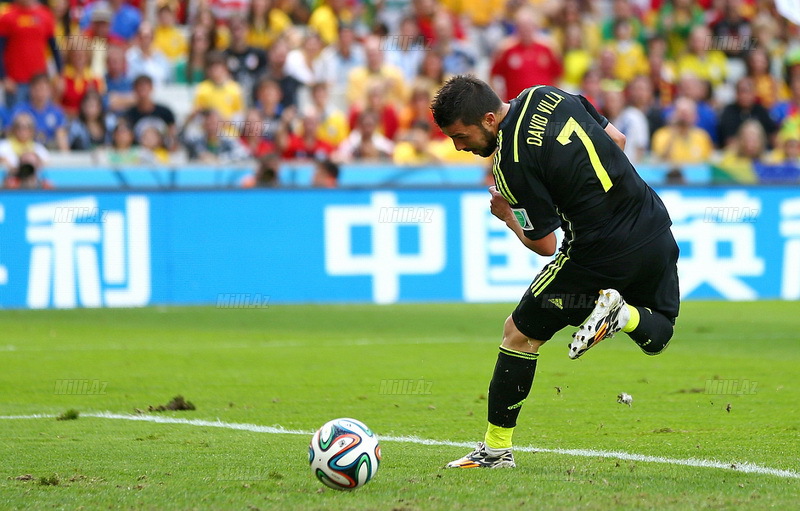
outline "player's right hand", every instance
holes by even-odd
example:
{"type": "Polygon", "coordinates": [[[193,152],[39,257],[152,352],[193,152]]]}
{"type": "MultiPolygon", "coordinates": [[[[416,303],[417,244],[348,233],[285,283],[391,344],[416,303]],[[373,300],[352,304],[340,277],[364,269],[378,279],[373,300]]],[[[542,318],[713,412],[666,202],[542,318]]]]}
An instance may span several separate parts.
{"type": "Polygon", "coordinates": [[[508,224],[509,221],[513,219],[513,213],[508,202],[506,200],[499,192],[495,186],[490,186],[489,190],[492,196],[490,203],[490,210],[492,214],[504,222],[508,224]]]}

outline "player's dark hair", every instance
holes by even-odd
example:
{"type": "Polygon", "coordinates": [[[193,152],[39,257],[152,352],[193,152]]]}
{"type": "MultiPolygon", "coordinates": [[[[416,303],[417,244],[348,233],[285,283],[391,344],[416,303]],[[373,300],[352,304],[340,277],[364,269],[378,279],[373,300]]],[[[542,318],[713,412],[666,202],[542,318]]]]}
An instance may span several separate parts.
{"type": "Polygon", "coordinates": [[[431,104],[431,109],[436,124],[441,128],[447,127],[460,120],[465,126],[474,125],[479,125],[486,113],[499,111],[502,104],[500,99],[487,83],[471,75],[458,75],[447,80],[436,95],[431,104]]]}

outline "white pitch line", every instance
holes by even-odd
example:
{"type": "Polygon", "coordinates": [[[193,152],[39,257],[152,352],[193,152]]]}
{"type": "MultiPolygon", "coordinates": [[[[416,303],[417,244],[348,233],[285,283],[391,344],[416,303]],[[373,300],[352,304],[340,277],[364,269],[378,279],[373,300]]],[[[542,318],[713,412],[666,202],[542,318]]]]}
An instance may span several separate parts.
{"type": "MultiPolygon", "coordinates": [[[[727,463],[711,460],[692,458],[684,459],[645,455],[615,451],[605,451],[590,449],[556,449],[532,447],[520,447],[514,446],[514,450],[522,452],[541,452],[583,457],[598,457],[641,462],[658,463],[703,468],[714,468],[745,473],[768,475],[793,479],[800,479],[800,473],[793,470],[770,468],[747,462],[735,463],[727,463]]],[[[166,424],[178,424],[205,427],[211,427],[260,433],[299,435],[311,436],[314,431],[291,430],[276,426],[266,426],[244,423],[233,423],[195,419],[187,419],[146,415],[131,415],[106,412],[81,412],[80,416],[87,417],[135,421],[166,424]]],[[[406,436],[379,436],[380,441],[408,443],[431,446],[474,447],[474,443],[435,440],[406,436]]],[[[55,418],[55,415],[34,414],[32,415],[0,416],[0,420],[55,418]]]]}

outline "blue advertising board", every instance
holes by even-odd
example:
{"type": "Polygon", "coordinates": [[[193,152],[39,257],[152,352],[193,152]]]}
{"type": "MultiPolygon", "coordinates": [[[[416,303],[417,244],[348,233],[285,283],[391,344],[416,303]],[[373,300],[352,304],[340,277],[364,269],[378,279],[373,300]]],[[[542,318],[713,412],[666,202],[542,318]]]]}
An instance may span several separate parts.
{"type": "MultiPolygon", "coordinates": [[[[258,306],[271,303],[468,301],[517,301],[537,272],[549,259],[532,254],[488,210],[489,195],[484,189],[385,190],[261,190],[49,192],[21,191],[0,193],[0,308],[128,307],[161,304],[233,304],[258,306]]],[[[764,298],[800,299],[800,190],[793,188],[665,188],[658,190],[673,217],[673,232],[681,247],[680,274],[683,298],[745,300],[764,298]]]]}

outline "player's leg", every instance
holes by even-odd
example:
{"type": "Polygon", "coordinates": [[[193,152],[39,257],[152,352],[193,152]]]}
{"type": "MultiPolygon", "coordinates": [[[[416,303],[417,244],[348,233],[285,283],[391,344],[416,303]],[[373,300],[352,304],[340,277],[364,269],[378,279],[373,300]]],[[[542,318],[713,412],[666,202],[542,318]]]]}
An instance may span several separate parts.
{"type": "Polygon", "coordinates": [[[484,439],[473,452],[448,464],[448,468],[509,468],[515,466],[512,451],[512,436],[521,408],[531,389],[535,373],[538,356],[538,348],[546,342],[530,338],[521,333],[514,323],[512,315],[505,320],[503,337],[488,392],[488,424],[484,439]]]}
{"type": "Polygon", "coordinates": [[[679,308],[679,294],[677,268],[679,250],[670,231],[667,231],[640,250],[605,265],[598,270],[612,274],[620,269],[628,269],[629,275],[628,282],[619,286],[623,293],[611,288],[602,289],[593,311],[574,335],[570,347],[569,356],[574,359],[578,358],[590,348],[620,331],[626,332],[646,354],[653,355],[661,353],[669,343],[679,308]]]}
{"type": "Polygon", "coordinates": [[[643,274],[624,291],[627,298],[630,318],[627,324],[623,329],[647,355],[656,355],[665,350],[673,335],[675,320],[679,313],[680,297],[677,268],[679,249],[670,231],[666,231],[663,235],[656,239],[648,249],[649,253],[643,258],[651,264],[643,265],[643,274]]]}
{"type": "Polygon", "coordinates": [[[584,282],[593,287],[598,285],[577,267],[568,262],[565,258],[557,259],[542,271],[525,293],[518,306],[505,322],[502,343],[500,347],[488,394],[488,424],[484,439],[473,452],[446,465],[453,468],[495,468],[515,466],[512,453],[512,437],[521,409],[531,390],[537,364],[539,347],[551,338],[553,334],[570,324],[578,324],[592,308],[583,302],[569,299],[586,291],[575,284],[584,282]]]}

